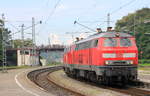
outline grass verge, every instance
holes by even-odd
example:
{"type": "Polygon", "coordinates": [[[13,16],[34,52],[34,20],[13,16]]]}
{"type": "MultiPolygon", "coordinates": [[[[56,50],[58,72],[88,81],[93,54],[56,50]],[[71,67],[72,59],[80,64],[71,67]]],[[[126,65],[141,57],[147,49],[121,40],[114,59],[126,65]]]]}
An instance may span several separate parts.
{"type": "MultiPolygon", "coordinates": [[[[30,68],[32,66],[8,66],[4,68],[9,69],[21,69],[26,68],[30,68]]],[[[0,67],[0,69],[3,69],[3,67],[0,67]]]]}
{"type": "Polygon", "coordinates": [[[52,63],[45,65],[48,66],[53,66],[58,65],[62,65],[62,63],[58,62],[52,62],[52,63]]]}
{"type": "Polygon", "coordinates": [[[142,64],[139,64],[139,66],[144,67],[148,67],[146,66],[150,67],[150,63],[146,63],[142,64]]]}

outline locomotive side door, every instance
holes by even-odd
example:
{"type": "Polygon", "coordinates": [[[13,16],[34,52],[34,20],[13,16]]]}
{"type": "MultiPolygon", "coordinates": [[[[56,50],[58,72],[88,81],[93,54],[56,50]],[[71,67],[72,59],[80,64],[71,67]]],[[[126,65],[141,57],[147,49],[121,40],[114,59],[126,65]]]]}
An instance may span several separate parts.
{"type": "Polygon", "coordinates": [[[98,54],[99,54],[97,50],[98,43],[98,39],[93,39],[95,40],[92,40],[91,44],[91,48],[89,50],[89,64],[91,67],[92,69],[92,65],[93,66],[97,65],[98,61],[98,54]]]}
{"type": "Polygon", "coordinates": [[[92,47],[91,49],[92,44],[92,40],[90,41],[88,41],[88,48],[86,53],[88,53],[86,55],[87,59],[86,57],[87,63],[88,65],[90,70],[91,70],[92,64],[92,47]]]}
{"type": "Polygon", "coordinates": [[[89,61],[88,61],[90,69],[91,69],[92,65],[92,48],[89,48],[89,54],[88,55],[89,61]]]}

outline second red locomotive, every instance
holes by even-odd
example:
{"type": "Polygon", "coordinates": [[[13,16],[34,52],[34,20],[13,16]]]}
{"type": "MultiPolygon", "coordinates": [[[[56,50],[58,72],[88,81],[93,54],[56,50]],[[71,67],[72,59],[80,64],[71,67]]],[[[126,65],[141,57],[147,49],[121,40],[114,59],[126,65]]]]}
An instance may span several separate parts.
{"type": "Polygon", "coordinates": [[[71,76],[80,77],[84,77],[92,81],[109,82],[117,82],[115,81],[127,82],[135,80],[137,80],[137,76],[138,56],[138,50],[136,46],[135,39],[134,37],[126,33],[118,32],[104,32],[97,34],[87,37],[89,38],[83,39],[70,46],[65,49],[64,58],[64,70],[67,75],[71,76]]]}

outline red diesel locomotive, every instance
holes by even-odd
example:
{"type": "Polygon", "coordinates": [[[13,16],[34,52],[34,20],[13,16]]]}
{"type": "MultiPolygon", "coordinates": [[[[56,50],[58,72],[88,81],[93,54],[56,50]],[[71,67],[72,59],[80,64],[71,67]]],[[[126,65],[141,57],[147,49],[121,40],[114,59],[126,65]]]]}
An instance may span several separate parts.
{"type": "Polygon", "coordinates": [[[107,82],[117,82],[115,81],[127,82],[137,80],[137,76],[138,56],[138,50],[135,42],[135,38],[132,36],[126,33],[118,32],[104,32],[90,36],[87,38],[76,42],[72,45],[66,48],[65,47],[64,59],[63,57],[64,65],[64,69],[65,73],[69,76],[79,77],[83,77],[88,79],[92,81],[107,82]]]}

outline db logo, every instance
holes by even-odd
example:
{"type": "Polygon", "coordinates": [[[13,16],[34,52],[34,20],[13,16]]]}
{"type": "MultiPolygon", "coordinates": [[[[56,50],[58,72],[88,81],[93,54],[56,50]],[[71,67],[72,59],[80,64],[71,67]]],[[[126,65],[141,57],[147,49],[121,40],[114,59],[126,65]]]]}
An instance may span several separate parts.
{"type": "Polygon", "coordinates": [[[122,53],[118,53],[117,56],[118,57],[122,57],[122,53]]]}

